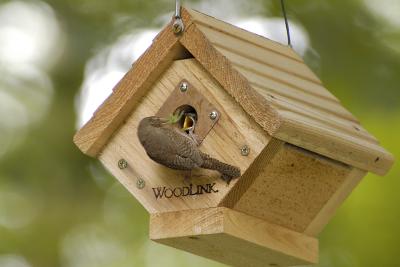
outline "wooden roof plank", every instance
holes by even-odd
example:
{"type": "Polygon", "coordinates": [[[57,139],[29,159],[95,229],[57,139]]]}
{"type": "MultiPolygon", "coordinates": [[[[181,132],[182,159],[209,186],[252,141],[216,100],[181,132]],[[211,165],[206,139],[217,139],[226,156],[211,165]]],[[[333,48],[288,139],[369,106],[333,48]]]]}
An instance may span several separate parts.
{"type": "Polygon", "coordinates": [[[321,115],[321,111],[310,110],[307,105],[296,103],[285,97],[280,95],[277,95],[273,92],[269,92],[259,88],[255,87],[258,92],[270,100],[272,106],[276,107],[280,111],[285,111],[294,112],[311,119],[326,126],[328,128],[341,130],[343,132],[355,136],[359,138],[364,139],[375,144],[379,144],[375,137],[371,135],[361,126],[350,121],[345,120],[341,118],[325,112],[321,115]]]}
{"type": "Polygon", "coordinates": [[[339,131],[330,129],[318,124],[314,121],[295,113],[286,111],[278,111],[283,121],[281,126],[274,135],[274,137],[319,154],[342,162],[355,167],[373,172],[380,175],[385,175],[392,165],[394,160],[393,156],[384,149],[378,145],[346,134],[339,131]]]}
{"type": "Polygon", "coordinates": [[[308,67],[303,63],[267,49],[257,46],[250,42],[232,36],[224,32],[220,32],[214,29],[196,24],[197,26],[214,45],[215,46],[231,53],[239,54],[252,60],[257,61],[275,68],[292,74],[320,85],[322,83],[308,67]]]}
{"type": "Polygon", "coordinates": [[[210,16],[191,9],[186,9],[192,17],[194,22],[198,24],[202,24],[215,29],[228,33],[233,36],[239,39],[245,40],[250,42],[257,46],[264,48],[287,57],[291,58],[300,62],[303,62],[303,59],[295,52],[290,48],[272,40],[266,38],[237,27],[230,24],[222,21],[210,16]]]}
{"type": "Polygon", "coordinates": [[[296,102],[305,102],[310,104],[309,108],[319,109],[323,111],[329,112],[343,118],[353,122],[358,123],[358,121],[351,113],[338,103],[334,103],[321,99],[312,103],[312,97],[308,97],[304,94],[301,94],[301,91],[293,85],[287,84],[282,83],[273,79],[269,77],[258,75],[257,73],[249,71],[240,67],[241,66],[233,65],[237,70],[248,79],[250,83],[254,83],[262,86],[259,87],[282,92],[284,94],[291,94],[293,97],[297,90],[298,93],[296,102]]]}
{"type": "Polygon", "coordinates": [[[186,30],[180,41],[184,46],[201,64],[210,74],[213,78],[217,80],[249,115],[265,130],[271,135],[279,126],[279,118],[277,115],[276,111],[271,108],[267,101],[252,88],[245,77],[235,70],[229,60],[214,48],[212,44],[200,30],[193,24],[190,28],[186,30]]]}

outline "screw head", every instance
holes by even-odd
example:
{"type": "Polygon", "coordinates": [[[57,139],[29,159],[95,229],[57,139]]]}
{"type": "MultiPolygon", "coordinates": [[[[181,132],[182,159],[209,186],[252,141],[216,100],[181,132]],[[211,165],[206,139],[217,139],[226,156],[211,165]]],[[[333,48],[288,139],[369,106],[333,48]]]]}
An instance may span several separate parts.
{"type": "Polygon", "coordinates": [[[241,149],[241,155],[244,156],[248,156],[250,153],[250,148],[246,145],[244,145],[241,149]]]}
{"type": "Polygon", "coordinates": [[[217,119],[219,114],[218,113],[217,111],[212,111],[209,115],[210,119],[213,120],[217,119]]]}
{"type": "Polygon", "coordinates": [[[184,28],[183,23],[181,19],[177,19],[173,24],[172,29],[173,27],[173,31],[175,34],[179,34],[182,33],[184,28]]]}
{"type": "Polygon", "coordinates": [[[138,189],[142,189],[144,188],[146,183],[145,182],[142,178],[138,178],[136,184],[136,185],[138,189]]]}
{"type": "Polygon", "coordinates": [[[128,164],[126,160],[125,159],[121,159],[118,161],[118,165],[119,169],[126,169],[128,166],[128,164]]]}
{"type": "Polygon", "coordinates": [[[187,91],[189,87],[188,83],[184,82],[182,82],[180,86],[180,91],[182,92],[186,92],[187,91]]]}

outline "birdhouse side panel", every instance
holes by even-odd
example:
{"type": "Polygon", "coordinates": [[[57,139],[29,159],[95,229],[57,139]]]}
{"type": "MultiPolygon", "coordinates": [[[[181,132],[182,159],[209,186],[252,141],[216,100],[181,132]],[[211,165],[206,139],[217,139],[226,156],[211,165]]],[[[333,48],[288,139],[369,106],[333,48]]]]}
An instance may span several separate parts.
{"type": "MultiPolygon", "coordinates": [[[[157,114],[181,81],[185,80],[219,111],[218,120],[205,137],[198,149],[221,161],[240,168],[243,174],[271,139],[243,110],[221,86],[214,80],[210,76],[195,59],[176,60],[148,90],[144,97],[140,100],[123,126],[116,132],[99,157],[101,161],[106,167],[138,200],[150,213],[162,212],[215,207],[233,186],[237,183],[238,179],[234,179],[229,185],[221,179],[218,172],[209,170],[197,169],[190,172],[173,170],[163,166],[151,160],[140,143],[137,134],[138,124],[143,118],[157,114]],[[118,164],[121,160],[127,162],[123,168],[118,164]],[[242,154],[242,147],[246,147],[248,154],[242,154]]],[[[204,115],[202,110],[196,110],[198,117],[212,119],[208,114],[204,115]]]]}
{"type": "Polygon", "coordinates": [[[283,142],[273,157],[262,170],[249,188],[232,208],[236,210],[258,217],[275,224],[300,232],[307,232],[314,235],[318,234],[333,215],[335,210],[344,200],[365,174],[357,169],[283,142]]]}

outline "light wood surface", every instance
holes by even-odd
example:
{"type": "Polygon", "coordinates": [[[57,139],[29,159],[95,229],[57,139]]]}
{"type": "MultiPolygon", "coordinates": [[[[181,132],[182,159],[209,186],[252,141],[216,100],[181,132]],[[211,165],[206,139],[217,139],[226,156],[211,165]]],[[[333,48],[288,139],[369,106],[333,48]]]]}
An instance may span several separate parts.
{"type": "MultiPolygon", "coordinates": [[[[273,137],[268,144],[251,165],[246,172],[243,173],[241,178],[229,192],[225,196],[218,205],[222,207],[234,208],[235,206],[246,192],[251,188],[256,181],[262,179],[260,174],[267,166],[271,164],[271,161],[275,156],[282,148],[285,143],[273,137]]],[[[259,205],[265,204],[265,200],[254,196],[258,199],[255,201],[260,201],[259,205]]],[[[249,209],[245,212],[252,215],[252,210],[249,209]]],[[[263,210],[268,208],[269,207],[264,207],[263,210]]]]}
{"type": "MultiPolygon", "coordinates": [[[[275,130],[270,129],[268,123],[266,123],[249,109],[244,108],[271,135],[284,141],[356,167],[383,175],[389,170],[393,163],[393,156],[377,145],[377,140],[364,129],[350,112],[343,108],[338,100],[316,80],[304,73],[303,68],[309,69],[303,62],[301,67],[292,65],[299,62],[287,54],[290,48],[282,46],[279,50],[274,42],[273,49],[266,44],[262,47],[257,37],[249,38],[244,30],[234,30],[235,27],[194,11],[189,11],[195,21],[191,31],[181,41],[188,50],[208,69],[211,58],[216,58],[214,49],[228,59],[230,66],[238,72],[231,72],[232,75],[245,77],[253,88],[268,100],[267,105],[271,106],[278,112],[280,120],[279,125],[275,130]],[[203,42],[207,42],[212,45],[203,45],[197,55],[196,46],[191,47],[185,40],[193,37],[189,35],[195,31],[196,27],[204,36],[203,42]],[[264,53],[276,53],[274,57],[264,53]],[[206,56],[213,54],[210,59],[206,56]],[[257,55],[262,61],[256,59],[257,55]],[[296,73],[294,69],[300,69],[296,73]],[[303,118],[300,122],[297,118],[303,118]],[[242,37],[237,34],[243,33],[242,37]],[[279,62],[284,65],[276,64],[279,62]]],[[[213,74],[215,78],[226,88],[231,88],[230,84],[225,85],[222,79],[213,74]]],[[[200,33],[196,32],[196,44],[201,43],[200,33]]],[[[248,88],[242,87],[242,91],[248,92],[248,88]]]]}
{"type": "Polygon", "coordinates": [[[214,120],[210,120],[210,113],[215,111],[219,114],[218,109],[214,106],[188,81],[185,79],[178,83],[173,92],[171,93],[155,116],[167,118],[171,114],[173,114],[176,110],[178,108],[189,106],[196,111],[197,119],[195,129],[195,135],[196,141],[199,145],[203,141],[210,131],[218,121],[218,117],[214,120]],[[185,83],[189,86],[186,92],[182,92],[180,89],[180,83],[185,83]]]}
{"type": "MultiPolygon", "coordinates": [[[[218,30],[209,25],[205,26],[201,24],[196,24],[197,27],[219,51],[230,59],[229,54],[236,55],[236,59],[240,57],[251,60],[253,65],[255,61],[260,64],[265,68],[270,68],[275,72],[282,76],[288,75],[300,78],[303,80],[309,81],[317,85],[321,85],[321,82],[309,68],[302,62],[267,49],[265,47],[261,47],[251,42],[251,39],[245,40],[239,37],[231,35],[228,29],[225,31],[218,30]]],[[[290,48],[282,46],[282,48],[288,53],[293,52],[290,48]]],[[[327,96],[334,97],[328,93],[326,93],[327,96]]]]}
{"type": "Polygon", "coordinates": [[[288,144],[281,144],[280,147],[274,149],[275,154],[270,156],[269,160],[262,170],[258,172],[258,176],[250,187],[236,203],[231,208],[263,219],[270,222],[298,232],[304,232],[328,201],[333,197],[335,193],[343,184],[352,171],[352,167],[331,160],[288,144]]]}
{"type": "Polygon", "coordinates": [[[152,214],[150,220],[150,238],[154,241],[203,256],[232,266],[255,267],[306,265],[316,263],[318,259],[318,241],[314,238],[298,233],[245,214],[225,208],[208,208],[210,209],[193,210],[156,214],[152,214]]]}
{"type": "Polygon", "coordinates": [[[355,117],[341,105],[337,98],[322,86],[320,81],[291,48],[240,29],[195,11],[183,9],[182,13],[186,29],[182,35],[177,36],[172,33],[170,23],[155,40],[153,45],[138,61],[133,68],[117,86],[115,91],[99,109],[91,120],[76,134],[74,141],[83,152],[92,156],[97,156],[105,144],[147,92],[153,83],[170,65],[174,59],[194,57],[256,123],[260,125],[268,134],[281,140],[366,171],[370,171],[383,176],[392,166],[394,159],[392,155],[378,145],[377,140],[364,129],[360,125],[355,117]]]}
{"type": "Polygon", "coordinates": [[[345,200],[366,174],[366,172],[358,169],[354,168],[348,175],[342,184],[337,188],[335,193],[333,194],[310,224],[308,226],[304,233],[311,236],[316,236],[320,234],[320,233],[332,218],[338,208],[345,200]]]}
{"type": "Polygon", "coordinates": [[[288,57],[296,61],[303,62],[303,59],[292,49],[282,44],[242,29],[234,26],[230,24],[219,20],[213,17],[191,9],[186,9],[189,13],[193,21],[198,25],[203,25],[212,28],[230,35],[235,38],[251,42],[255,45],[264,49],[283,56],[288,57]]]}
{"type": "MultiPolygon", "coordinates": [[[[96,158],[117,128],[121,125],[140,99],[144,96],[151,85],[170,65],[176,59],[186,58],[191,57],[179,42],[179,36],[177,36],[171,31],[172,21],[154,40],[152,46],[136,61],[131,69],[115,87],[112,94],[106,100],[96,111],[90,121],[83,126],[74,137],[74,142],[83,153],[96,158]]],[[[187,13],[183,13],[183,18],[187,27],[190,27],[190,22],[187,13]]]]}
{"type": "Polygon", "coordinates": [[[200,30],[192,23],[192,27],[186,30],[180,41],[183,45],[208,72],[210,76],[214,78],[236,101],[260,126],[270,134],[276,131],[280,125],[280,119],[275,109],[273,109],[265,98],[264,98],[252,88],[247,79],[237,71],[233,67],[232,63],[223,55],[214,48],[212,44],[200,30]]]}
{"type": "MultiPolygon", "coordinates": [[[[202,151],[224,162],[237,166],[244,173],[268,143],[270,138],[266,132],[244,112],[220,85],[212,79],[195,59],[188,59],[174,62],[148,91],[145,97],[140,100],[125,123],[114,135],[109,141],[100,155],[99,159],[139,201],[150,213],[209,207],[216,206],[231,188],[237,183],[238,179],[233,180],[228,187],[217,172],[202,170],[193,171],[191,181],[184,181],[184,176],[190,175],[186,172],[171,170],[156,163],[149,159],[137,137],[137,127],[142,118],[156,114],[181,81],[185,79],[208,101],[221,113],[218,121],[207,135],[200,147],[202,151]],[[156,199],[152,188],[164,187],[171,188],[189,186],[190,182],[195,186],[216,183],[215,188],[219,193],[204,194],[191,196],[156,199]],[[127,160],[129,167],[120,171],[117,164],[121,158],[127,160]],[[136,182],[139,177],[147,182],[145,189],[137,189],[136,182]],[[245,145],[250,146],[250,154],[246,157],[241,155],[240,148],[245,145]]],[[[199,120],[197,125],[201,128],[201,123],[207,123],[203,120],[199,120]]],[[[198,114],[202,114],[203,110],[197,110],[198,114]]]]}

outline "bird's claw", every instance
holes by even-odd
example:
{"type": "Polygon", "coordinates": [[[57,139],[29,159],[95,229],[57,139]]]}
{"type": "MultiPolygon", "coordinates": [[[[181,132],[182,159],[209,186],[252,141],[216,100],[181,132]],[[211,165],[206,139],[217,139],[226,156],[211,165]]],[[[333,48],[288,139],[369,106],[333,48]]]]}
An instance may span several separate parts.
{"type": "Polygon", "coordinates": [[[231,180],[232,182],[233,177],[231,176],[226,175],[222,175],[221,177],[227,184],[229,187],[231,180]]]}

